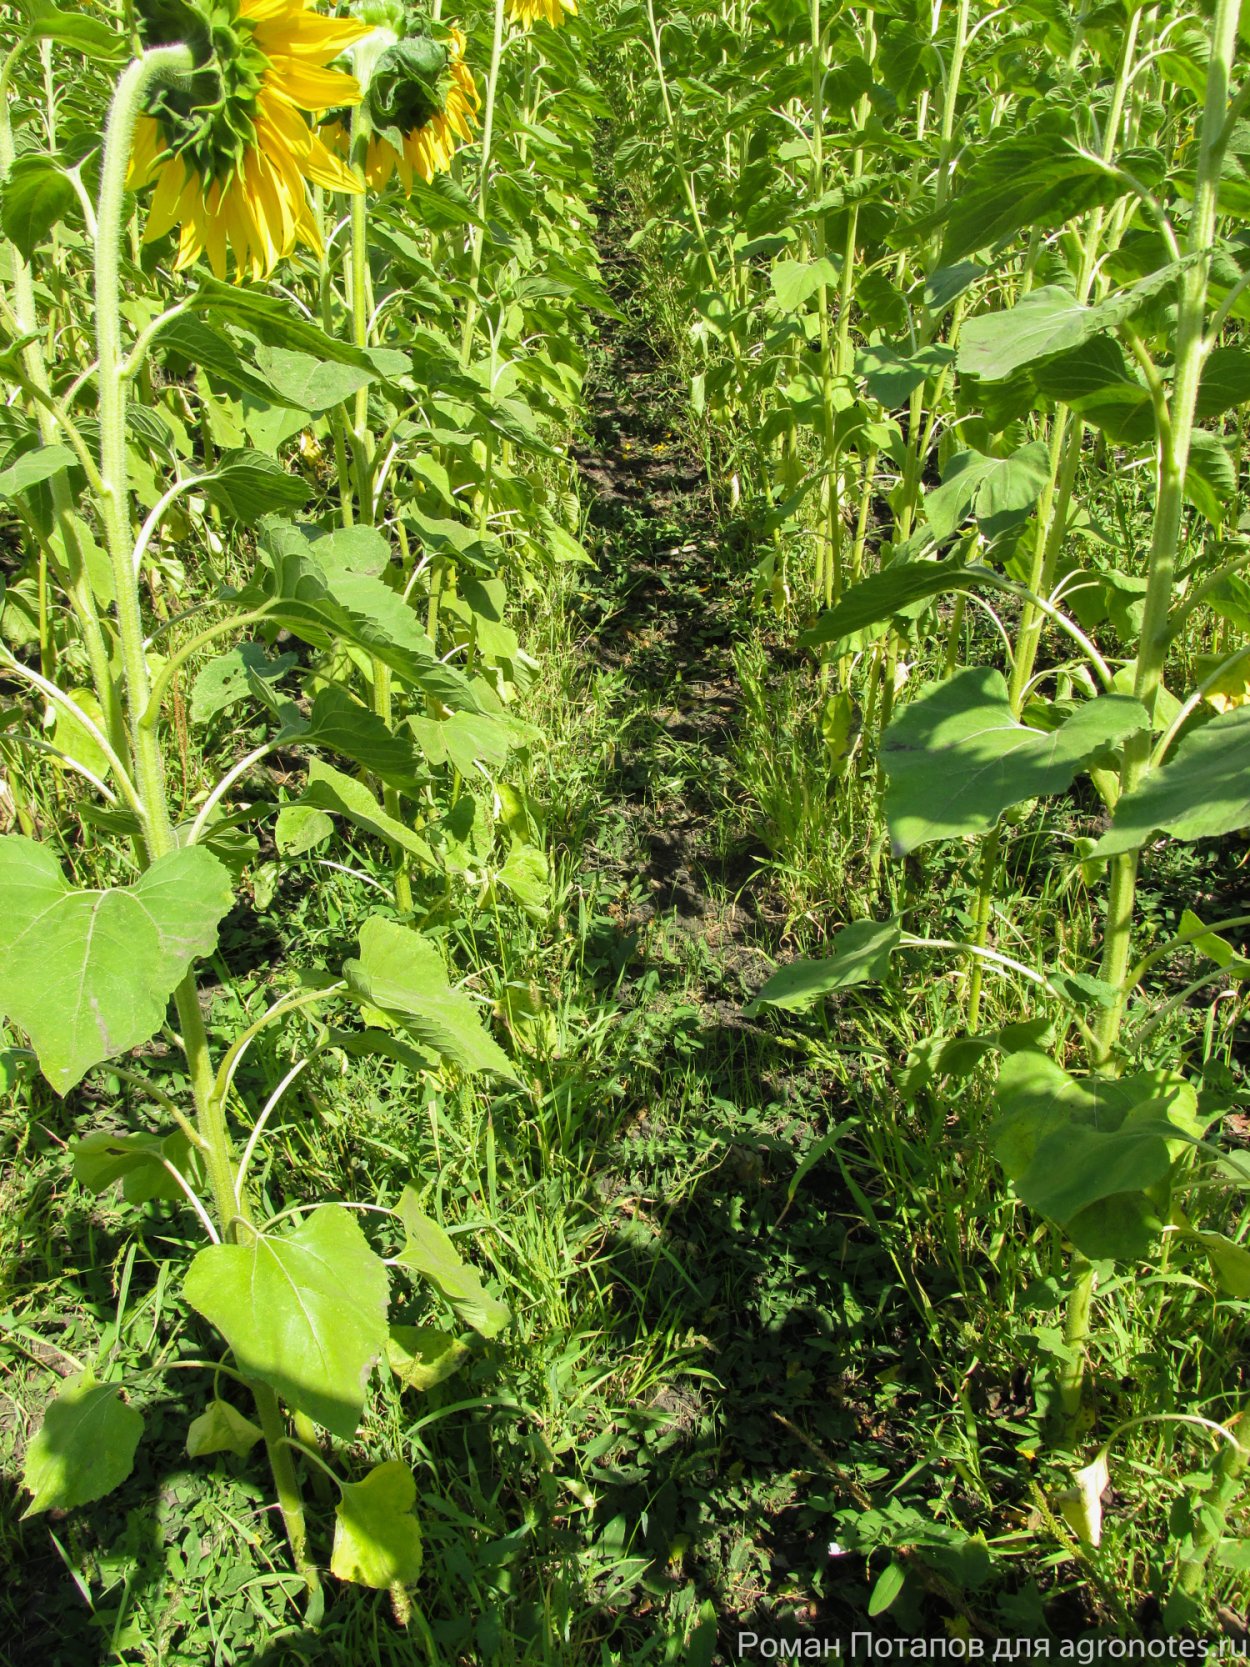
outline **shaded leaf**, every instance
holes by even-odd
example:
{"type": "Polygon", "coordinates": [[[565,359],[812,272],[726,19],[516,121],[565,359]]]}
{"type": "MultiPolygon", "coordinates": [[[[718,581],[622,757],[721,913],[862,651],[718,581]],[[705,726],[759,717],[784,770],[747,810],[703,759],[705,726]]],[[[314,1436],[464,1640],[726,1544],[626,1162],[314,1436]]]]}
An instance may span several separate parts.
{"type": "Polygon", "coordinates": [[[94,1501],[121,1484],[130,1474],[144,1423],[141,1413],[120,1400],[118,1384],[97,1384],[90,1370],[66,1380],[56,1398],[49,1404],[40,1427],[27,1447],[22,1483],[33,1496],[22,1516],[27,1517],[51,1509],[67,1509],[94,1501]]]}
{"type": "Polygon", "coordinates": [[[888,622],[944,591],[973,588],[983,584],[992,585],[996,576],[989,569],[963,566],[953,561],[919,561],[895,563],[874,573],[852,588],[836,606],[820,616],[816,623],[799,637],[800,647],[813,648],[844,641],[859,631],[888,622]]]}
{"type": "Polygon", "coordinates": [[[91,1192],[101,1193],[120,1179],[127,1202],[137,1203],[151,1199],[180,1200],[185,1197],[176,1179],[165,1166],[165,1159],[185,1174],[190,1150],[186,1136],[179,1131],[168,1135],[116,1135],[103,1131],[93,1131],[71,1146],[74,1178],[91,1192]]]}
{"type": "Polygon", "coordinates": [[[194,1419],[188,1429],[186,1448],[189,1457],[194,1459],[226,1451],[243,1458],[263,1436],[263,1431],[228,1402],[214,1398],[205,1411],[194,1419]]]}
{"type": "Polygon", "coordinates": [[[421,755],[414,747],[395,734],[383,720],[341,688],[332,686],[320,690],[314,700],[309,717],[291,729],[291,739],[301,745],[317,745],[339,753],[361,765],[388,785],[411,791],[416,790],[424,773],[421,755]]]}
{"type": "Polygon", "coordinates": [[[245,525],[254,525],[267,515],[298,509],[307,501],[311,490],[307,482],[286,470],[276,459],[246,447],[224,452],[212,474],[204,479],[201,489],[206,497],[229,517],[245,525]]]}
{"type": "Polygon", "coordinates": [[[989,831],[1003,811],[1024,800],[1065,790],[1083,768],[1147,725],[1145,709],[1132,697],[1103,694],[1081,706],[1058,728],[1048,731],[1032,728],[1013,717],[1004,678],[992,668],[966,669],[926,689],[892,721],[883,738],[881,757],[888,779],[884,806],[896,854],[903,854],[927,842],[989,831]]]}
{"type": "Polygon", "coordinates": [[[271,658],[261,642],[245,641],[207,662],[196,675],[191,692],[190,714],[193,723],[201,724],[256,692],[254,680],[277,683],[298,661],[297,654],[285,652],[271,658]]]}
{"type": "Polygon", "coordinates": [[[1048,448],[1043,441],[1033,441],[1006,458],[994,458],[969,450],[955,454],[946,468],[942,484],[928,492],[924,500],[924,515],[939,542],[953,536],[971,510],[984,536],[991,540],[1019,524],[1030,512],[1048,483],[1050,472],[1048,448]]]}
{"type": "Polygon", "coordinates": [[[801,310],[822,285],[832,286],[838,283],[837,267],[828,258],[822,257],[810,262],[784,260],[776,262],[771,269],[770,279],[777,306],[783,313],[801,310]]]}
{"type": "Polygon", "coordinates": [[[1148,773],[1136,788],[1122,796],[1115,807],[1110,830],[1098,840],[1091,855],[1102,858],[1141,847],[1157,829],[1183,841],[1219,836],[1250,825],[1250,707],[1237,707],[1223,713],[1185,735],[1162,765],[1148,773]]]}
{"type": "Polygon", "coordinates": [[[246,607],[263,607],[270,618],[318,648],[329,649],[342,640],[353,643],[389,666],[398,676],[452,709],[480,710],[481,701],[461,671],[443,665],[412,608],[380,579],[339,565],[323,566],[313,545],[290,524],[273,520],[262,527],[261,546],[268,559],[268,568],[239,598],[246,607]]]}
{"type": "Polygon", "coordinates": [[[337,406],[376,379],[374,367],[325,360],[320,356],[276,346],[261,346],[256,355],[257,366],[272,389],[271,399],[314,415],[337,406]]]}
{"type": "Polygon", "coordinates": [[[54,444],[39,447],[24,453],[0,472],[0,498],[10,499],[75,465],[76,459],[73,453],[64,445],[54,444]]]}
{"type": "Polygon", "coordinates": [[[342,815],[362,829],[411,854],[431,868],[439,866],[429,844],[403,822],[387,813],[369,788],[355,777],[349,776],[318,759],[312,759],[309,765],[307,781],[297,806],[342,815]]]}
{"type": "Polygon", "coordinates": [[[452,1377],[470,1356],[471,1350],[449,1333],[434,1327],[392,1325],[386,1352],[388,1361],[397,1378],[407,1386],[423,1392],[452,1377]]]}
{"type": "Polygon", "coordinates": [[[61,167],[50,156],[32,154],[17,157],[12,164],[0,190],[0,230],[11,240],[27,263],[31,262],[37,249],[46,239],[50,231],[78,203],[74,187],[61,167]]]}
{"type": "Polygon", "coordinates": [[[817,960],[802,959],[780,969],[770,977],[744,1009],[746,1016],[755,1016],[765,1004],[797,1012],[805,1010],[822,997],[846,987],[885,978],[888,974],[890,958],[901,942],[901,924],[896,917],[884,922],[866,921],[853,922],[837,933],[832,956],[817,960]]]}
{"type": "Polygon", "coordinates": [[[333,819],[324,811],[315,807],[298,803],[284,806],[279,812],[275,826],[275,845],[281,854],[288,857],[301,855],[323,843],[334,835],[333,819]]]}

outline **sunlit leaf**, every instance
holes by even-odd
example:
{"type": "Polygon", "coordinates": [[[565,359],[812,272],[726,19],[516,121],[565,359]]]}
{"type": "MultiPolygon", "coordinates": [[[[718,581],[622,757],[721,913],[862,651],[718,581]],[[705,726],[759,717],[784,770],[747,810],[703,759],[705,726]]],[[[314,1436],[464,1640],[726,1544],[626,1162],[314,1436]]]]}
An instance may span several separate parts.
{"type": "Polygon", "coordinates": [[[352,992],[361,1000],[395,1018],[421,1042],[469,1073],[489,1071],[515,1081],[517,1075],[507,1056],[486,1029],[477,1006],[467,994],[450,986],[441,954],[432,942],[417,932],[375,915],[366,921],[360,932],[360,956],[344,963],[343,973],[352,992]]]}
{"type": "Polygon", "coordinates": [[[194,960],[216,947],[218,924],[232,904],[227,872],[213,854],[199,846],[169,852],[146,870],[132,886],[93,891],[72,888],[48,846],[13,834],[0,841],[0,1008],[29,1035],[46,1078],[59,1093],[66,1093],[91,1067],[147,1041],[162,1025],[170,996],[194,960]]]}
{"type": "Polygon", "coordinates": [[[212,1244],[196,1254],[183,1285],[186,1301],[224,1336],[240,1371],[269,1385],[289,1404],[347,1441],[354,1436],[361,1417],[368,1377],[386,1344],[388,1281],[385,1265],[370,1247],[353,1213],[340,1205],[322,1205],[307,1215],[293,1232],[255,1232],[241,1243],[212,1244]]]}
{"type": "Polygon", "coordinates": [[[510,1313],[506,1305],[489,1295],[475,1269],[460,1257],[451,1238],[442,1227],[421,1210],[418,1196],[412,1188],[405,1188],[397,1210],[406,1230],[406,1242],[395,1260],[402,1266],[428,1280],[450,1304],[461,1321],[488,1338],[496,1337],[510,1321],[510,1313]]]}
{"type": "Polygon", "coordinates": [[[384,1591],[395,1584],[410,1585],[420,1577],[423,1555],[421,1526],[413,1511],[416,1500],[416,1484],[409,1467],[398,1461],[387,1461],[374,1467],[361,1482],[341,1484],[330,1567],[337,1578],[384,1591]]]}

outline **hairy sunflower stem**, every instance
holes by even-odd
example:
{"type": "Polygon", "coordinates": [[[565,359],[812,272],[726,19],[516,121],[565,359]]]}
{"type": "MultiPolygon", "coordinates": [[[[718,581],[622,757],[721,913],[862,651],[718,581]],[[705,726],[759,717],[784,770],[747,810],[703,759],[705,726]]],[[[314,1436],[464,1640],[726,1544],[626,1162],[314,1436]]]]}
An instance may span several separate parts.
{"type": "MultiPolygon", "coordinates": [[[[1192,263],[1181,276],[1172,390],[1165,409],[1157,413],[1156,502],[1147,572],[1147,589],[1134,678],[1134,695],[1152,715],[1170,642],[1173,593],[1183,520],[1183,490],[1203,364],[1210,344],[1204,327],[1210,264],[1213,251],[1231,72],[1237,47],[1238,0],[1216,0],[1188,242],[1192,263]]],[[[1112,859],[1107,918],[1100,976],[1118,992],[1114,1002],[1099,1015],[1096,1066],[1107,1066],[1113,1058],[1122,1026],[1136,893],[1138,854],[1133,852],[1112,859]]],[[[1120,773],[1120,794],[1134,789],[1150,768],[1152,740],[1149,727],[1126,742],[1120,773]]]]}
{"type": "Polygon", "coordinates": [[[469,299],[467,303],[461,337],[460,362],[462,367],[467,366],[470,360],[480,303],[479,291],[486,234],[486,214],[489,191],[489,173],[500,68],[504,44],[505,24],[505,0],[494,0],[492,46],[483,116],[477,204],[478,224],[471,229],[472,256],[469,299]]]}
{"type": "MultiPolygon", "coordinates": [[[[363,191],[352,197],[350,226],[351,300],[353,344],[365,350],[370,344],[368,196],[363,191]]],[[[377,519],[373,474],[374,437],[369,425],[367,386],[356,393],[353,449],[356,457],[359,519],[363,525],[375,526],[377,519]]],[[[372,709],[390,731],[393,721],[391,670],[382,660],[372,656],[370,681],[372,709]]],[[[397,908],[403,913],[412,912],[413,900],[406,855],[398,846],[390,847],[397,908]]],[[[353,161],[363,174],[370,127],[362,102],[352,113],[351,146],[353,161]]],[[[390,817],[399,821],[403,814],[397,789],[381,783],[384,807],[390,817]]],[[[344,525],[352,525],[350,509],[344,517],[344,525]]],[[[350,491],[344,491],[344,504],[350,503],[350,491]]]]}
{"type": "MultiPolygon", "coordinates": [[[[151,696],[138,584],[134,568],[126,442],[126,382],[122,349],[120,263],[126,225],[125,187],[136,123],[148,91],[155,82],[179,76],[192,69],[192,54],[185,46],[155,48],[132,61],[118,81],[106,123],[97,216],[95,287],[100,436],[99,471],[102,487],[100,509],[113,575],[117,629],[128,715],[132,772],[143,808],[142,861],[150,862],[173,851],[178,844],[167,804],[164,768],[157,724],[144,724],[151,696]]],[[[194,977],[189,973],[177,987],[175,998],[215,1209],[224,1237],[239,1209],[229,1139],[222,1108],[215,1101],[209,1044],[194,977]]]]}

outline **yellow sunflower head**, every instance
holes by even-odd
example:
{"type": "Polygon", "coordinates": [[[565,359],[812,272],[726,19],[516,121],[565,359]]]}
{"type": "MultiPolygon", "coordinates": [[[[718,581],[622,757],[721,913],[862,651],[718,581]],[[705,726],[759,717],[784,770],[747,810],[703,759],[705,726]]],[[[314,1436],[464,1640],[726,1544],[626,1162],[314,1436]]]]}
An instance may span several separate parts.
{"type": "Polygon", "coordinates": [[[175,270],[182,270],[205,252],[216,276],[225,277],[228,249],[240,273],[261,280],[300,243],[320,251],[320,231],[308,197],[309,181],[331,190],[361,190],[359,179],[325,146],[305,114],[359,102],[360,88],[353,76],[326,67],[369,29],[365,23],[319,16],[302,0],[139,0],[139,28],[146,47],[180,41],[191,45],[198,67],[185,81],[156,89],[137,128],[129,181],[132,190],[155,186],[144,239],[149,242],[181,227],[175,270]]]}
{"type": "Polygon", "coordinates": [[[363,103],[369,131],[364,161],[365,178],[376,189],[382,189],[397,172],[406,192],[417,175],[428,184],[438,172],[447,171],[458,146],[472,138],[472,126],[480,101],[473,75],[464,60],[465,36],[453,26],[436,38],[425,19],[408,18],[403,37],[390,43],[372,66],[363,103]]]}
{"type": "Polygon", "coordinates": [[[577,16],[577,0],[508,0],[508,17],[528,32],[536,22],[545,21],[553,27],[558,27],[567,16],[577,16]]]}

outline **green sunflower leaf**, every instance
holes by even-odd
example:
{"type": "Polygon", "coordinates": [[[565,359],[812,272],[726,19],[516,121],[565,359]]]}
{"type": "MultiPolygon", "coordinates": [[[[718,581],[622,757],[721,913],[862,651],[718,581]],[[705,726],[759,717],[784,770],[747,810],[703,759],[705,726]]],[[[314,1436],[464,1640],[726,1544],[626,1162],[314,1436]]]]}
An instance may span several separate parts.
{"type": "Polygon", "coordinates": [[[475,1269],[462,1260],[447,1232],[421,1210],[417,1193],[408,1186],[401,1196],[398,1213],[406,1229],[406,1241],[396,1260],[398,1264],[427,1279],[450,1304],[460,1320],[488,1339],[497,1336],[510,1321],[510,1313],[506,1305],[489,1295],[475,1269]]]}
{"type": "Polygon", "coordinates": [[[423,1558],[423,1542],[420,1524],[413,1512],[417,1493],[415,1479],[406,1465],[394,1459],[375,1466],[361,1482],[341,1484],[330,1568],[337,1578],[380,1590],[414,1583],[420,1575],[423,1558]]]}
{"type": "Polygon", "coordinates": [[[508,1057],[483,1024],[479,1007],[464,991],[451,988],[441,954],[427,938],[380,916],[370,916],[360,931],[360,957],[344,962],[343,973],[353,994],[363,1002],[390,1015],[421,1042],[468,1073],[488,1071],[516,1082],[516,1073],[508,1057]]]}
{"type": "Polygon", "coordinates": [[[58,1093],[67,1093],[91,1067],[146,1042],[164,1022],[168,1000],[194,960],[216,947],[218,924],[233,903],[227,872],[217,858],[200,845],[173,851],[154,862],[132,886],[95,892],[72,888],[48,847],[16,834],[0,840],[0,1009],[29,1035],[44,1075],[58,1093]]]}
{"type": "Polygon", "coordinates": [[[97,1384],[90,1369],[66,1381],[46,1410],[42,1424],[27,1448],[22,1483],[33,1496],[23,1515],[27,1517],[51,1509],[67,1509],[96,1500],[121,1484],[132,1471],[135,1452],[144,1427],[143,1415],[119,1399],[119,1384],[97,1384]]]}
{"type": "Polygon", "coordinates": [[[385,1265],[371,1249],[353,1213],[340,1205],[322,1205],[309,1214],[295,1231],[283,1234],[257,1233],[249,1243],[212,1244],[199,1252],[190,1266],[183,1291],[189,1304],[222,1333],[241,1371],[269,1385],[288,1403],[346,1441],[354,1437],[362,1413],[368,1376],[387,1343],[388,1278],[385,1265]]]}
{"type": "Polygon", "coordinates": [[[1102,695],[1082,705],[1056,729],[1045,731],[1020,722],[1012,711],[1004,678],[991,668],[964,669],[927,688],[892,721],[883,738],[880,758],[887,777],[885,812],[896,854],[901,855],[931,841],[987,832],[1006,809],[1025,800],[1065,790],[1084,767],[1148,724],[1145,708],[1130,696],[1102,695]]]}
{"type": "Polygon", "coordinates": [[[29,263],[54,226],[77,206],[77,194],[63,169],[50,157],[39,155],[19,156],[13,163],[0,189],[0,228],[29,263]]]}

